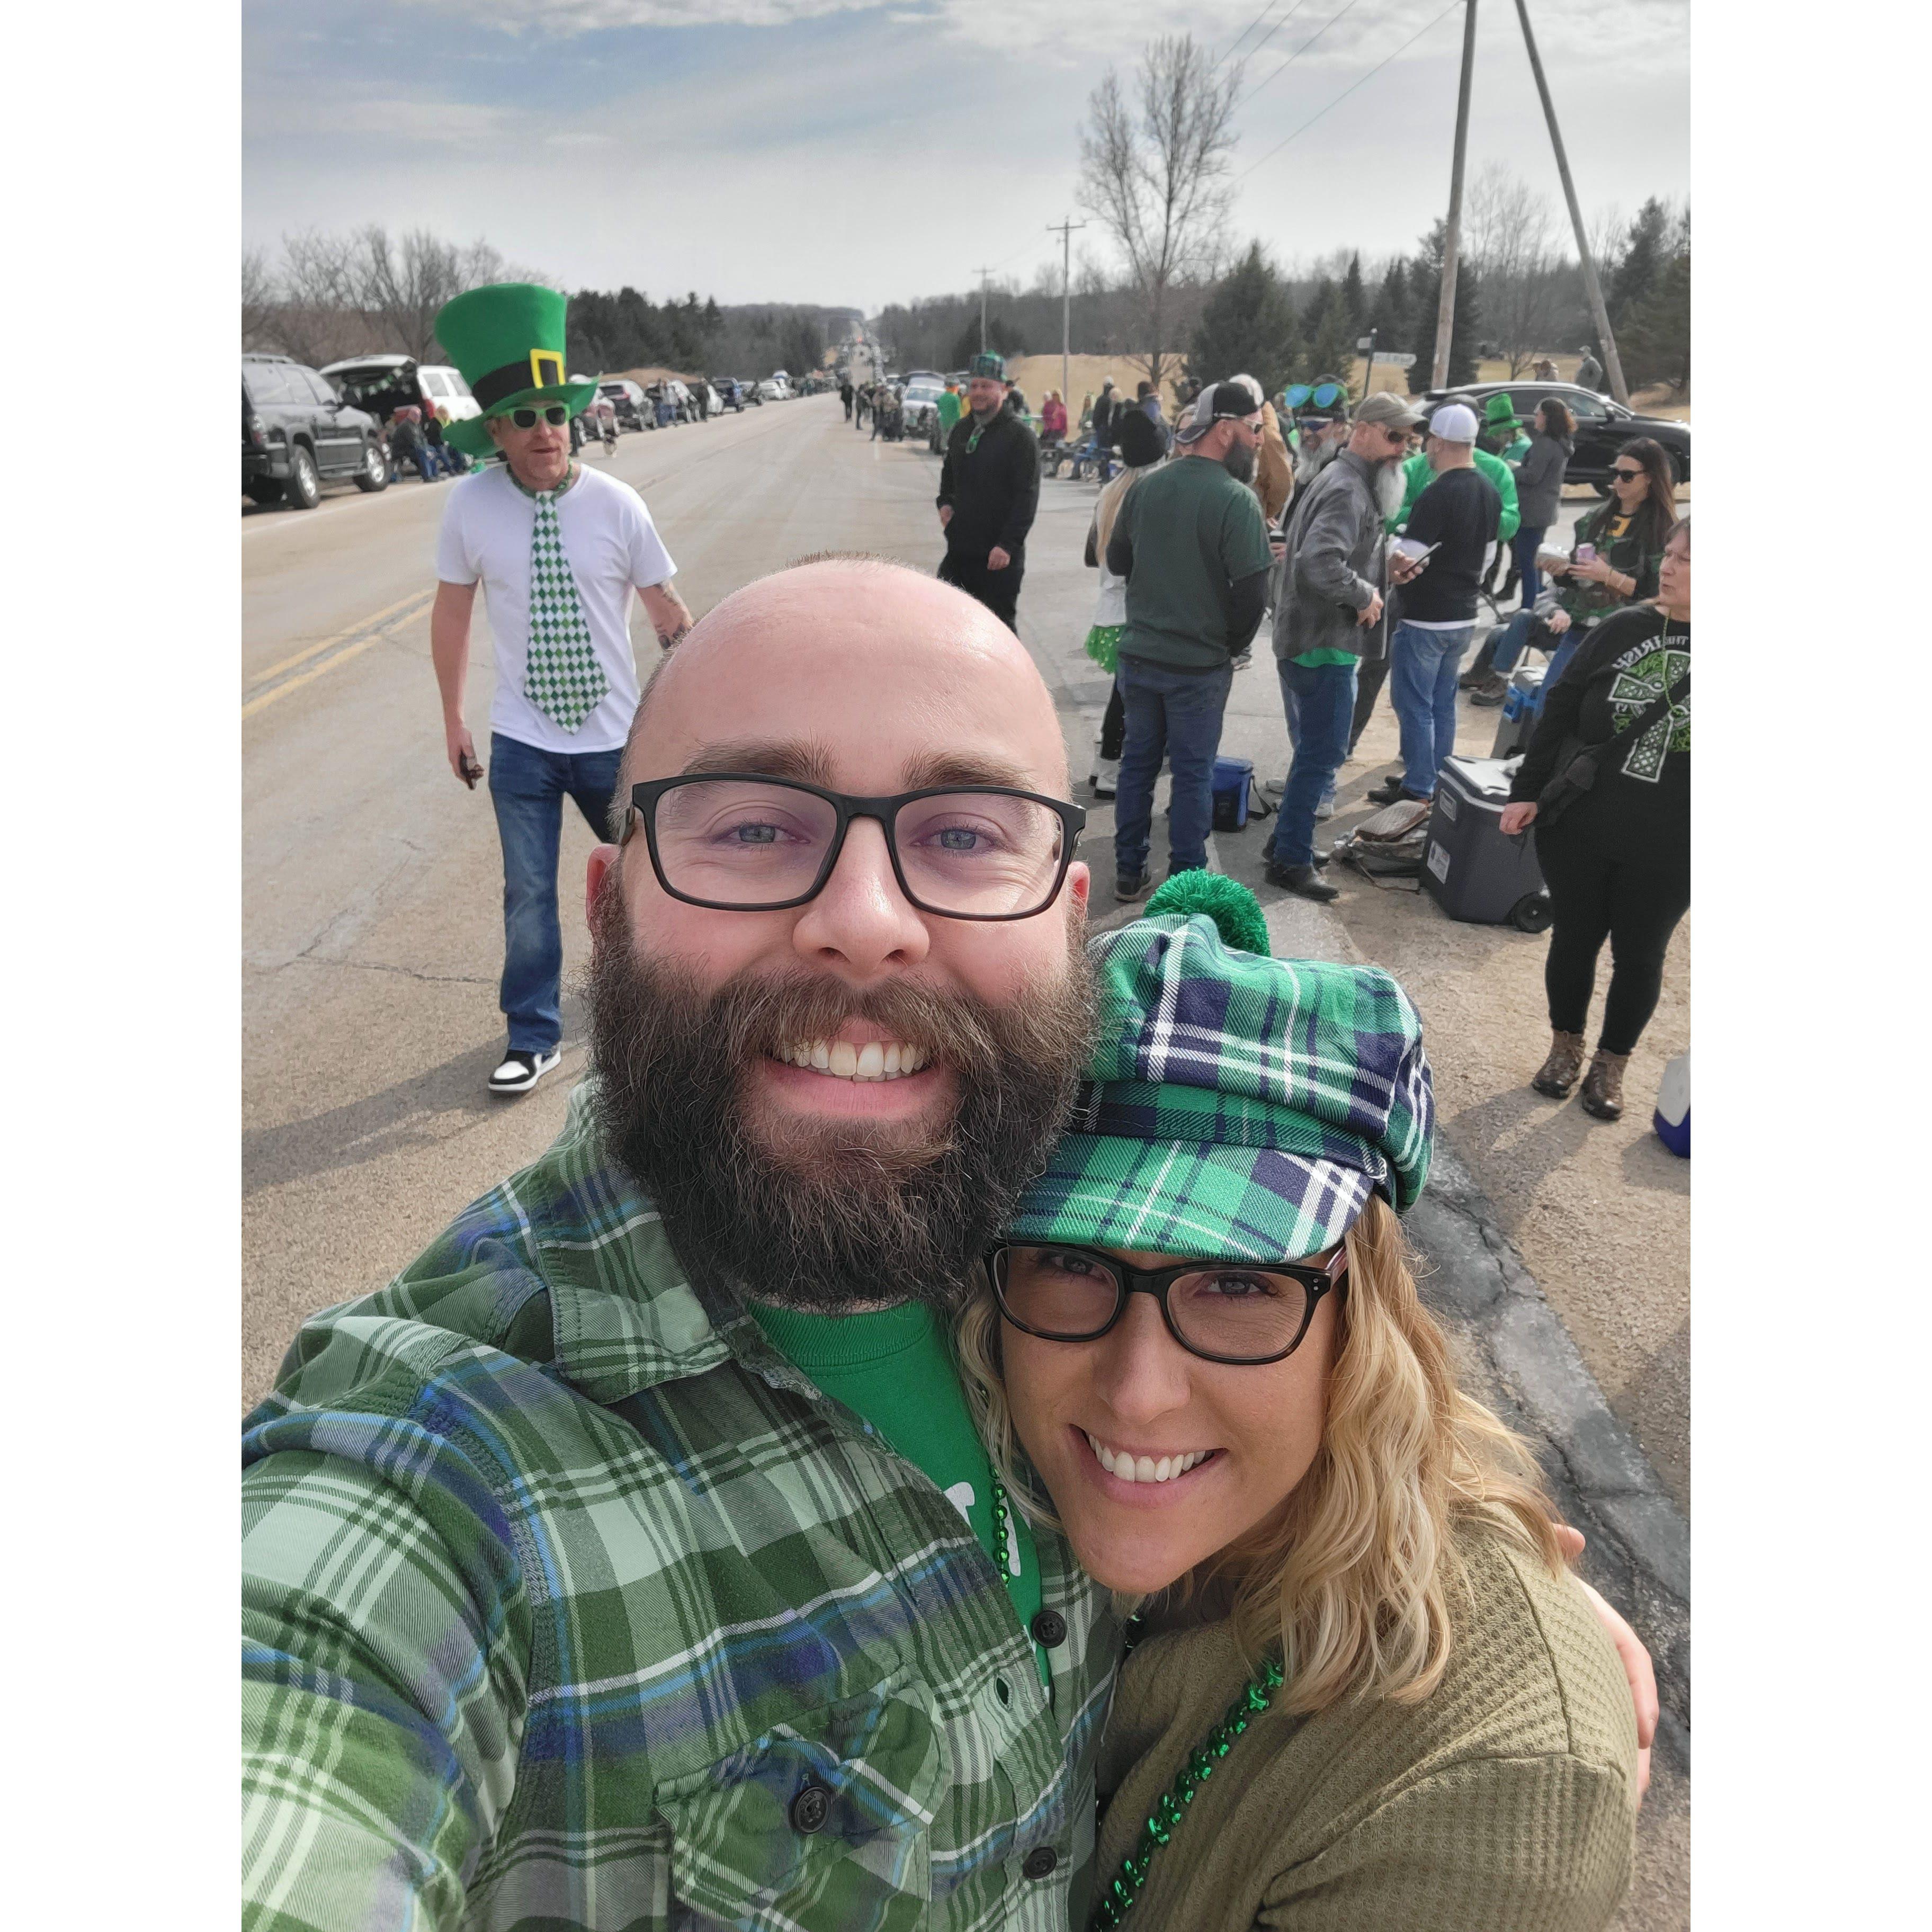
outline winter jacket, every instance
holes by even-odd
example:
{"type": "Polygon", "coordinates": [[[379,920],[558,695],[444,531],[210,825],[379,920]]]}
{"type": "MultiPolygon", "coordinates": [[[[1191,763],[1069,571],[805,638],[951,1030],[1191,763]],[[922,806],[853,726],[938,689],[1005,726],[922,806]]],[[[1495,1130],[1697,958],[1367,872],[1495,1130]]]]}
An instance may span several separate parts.
{"type": "Polygon", "coordinates": [[[1293,468],[1274,405],[1264,400],[1262,407],[1262,428],[1261,446],[1257,460],[1255,484],[1266,520],[1271,523],[1278,518],[1292,496],[1293,488],[1293,468]]]}
{"type": "Polygon", "coordinates": [[[1040,480],[1039,445],[1031,430],[1020,418],[1001,409],[982,427],[970,412],[961,418],[948,438],[936,503],[953,510],[945,532],[948,555],[983,563],[994,548],[1004,548],[1016,566],[1022,562],[1024,542],[1036,512],[1040,480]]]}
{"type": "MultiPolygon", "coordinates": [[[[1478,446],[1474,452],[1474,466],[1492,482],[1502,500],[1502,514],[1498,541],[1508,544],[1521,525],[1516,476],[1503,460],[1478,446]]],[[[1406,524],[1418,498],[1434,478],[1435,472],[1425,452],[1409,458],[1403,468],[1407,486],[1404,502],[1395,516],[1388,520],[1386,528],[1393,532],[1406,524]]]]}
{"type": "Polygon", "coordinates": [[[1382,525],[1373,492],[1373,467],[1364,458],[1344,448],[1304,491],[1288,525],[1282,592],[1276,609],[1273,644],[1277,658],[1294,658],[1318,650],[1339,649],[1360,656],[1373,635],[1373,628],[1360,625],[1354,614],[1366,608],[1379,589],[1382,575],[1382,525]]]}
{"type": "Polygon", "coordinates": [[[1615,572],[1634,579],[1634,592],[1624,597],[1604,584],[1565,577],[1554,579],[1557,602],[1581,629],[1590,630],[1611,613],[1656,596],[1666,524],[1660,516],[1650,514],[1648,503],[1640,507],[1622,535],[1613,534],[1613,526],[1622,517],[1614,500],[1598,505],[1577,521],[1572,548],[1589,542],[1615,572]]]}
{"type": "Polygon", "coordinates": [[[1572,439],[1539,432],[1532,438],[1528,451],[1516,475],[1521,527],[1544,531],[1556,524],[1560,516],[1561,494],[1568,463],[1574,451],[1572,439]]]}

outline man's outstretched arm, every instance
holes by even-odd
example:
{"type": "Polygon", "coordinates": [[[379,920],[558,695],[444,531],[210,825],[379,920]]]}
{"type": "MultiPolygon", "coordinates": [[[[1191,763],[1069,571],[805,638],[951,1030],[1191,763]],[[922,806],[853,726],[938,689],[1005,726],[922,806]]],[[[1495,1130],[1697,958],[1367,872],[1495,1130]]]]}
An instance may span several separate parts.
{"type": "Polygon", "coordinates": [[[521,1736],[530,1632],[526,1600],[513,1553],[474,1504],[484,1487],[458,1453],[404,1418],[308,1414],[280,1417],[254,1433],[258,1456],[244,1477],[243,1923],[250,1932],[345,1932],[376,1924],[452,1928],[461,1921],[468,1882],[508,1804],[521,1736]]]}

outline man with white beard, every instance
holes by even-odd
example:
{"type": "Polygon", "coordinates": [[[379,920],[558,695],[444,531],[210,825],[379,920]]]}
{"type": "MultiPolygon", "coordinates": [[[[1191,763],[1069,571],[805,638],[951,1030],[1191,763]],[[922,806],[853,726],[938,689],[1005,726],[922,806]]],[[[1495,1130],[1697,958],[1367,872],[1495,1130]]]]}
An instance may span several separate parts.
{"type": "MultiPolygon", "coordinates": [[[[1274,646],[1294,750],[1266,871],[1270,882],[1317,902],[1332,901],[1339,892],[1322,879],[1312,841],[1317,814],[1347,754],[1359,658],[1383,614],[1383,520],[1401,502],[1408,430],[1422,416],[1392,392],[1376,392],[1358,406],[1346,446],[1303,494],[1288,528],[1282,590],[1276,612],[1274,646]]],[[[1398,584],[1415,573],[1400,558],[1388,560],[1385,574],[1398,584]]]]}
{"type": "Polygon", "coordinates": [[[1339,455],[1351,432],[1348,419],[1345,408],[1333,416],[1314,410],[1303,411],[1296,422],[1298,436],[1294,472],[1295,488],[1305,489],[1339,455]]]}

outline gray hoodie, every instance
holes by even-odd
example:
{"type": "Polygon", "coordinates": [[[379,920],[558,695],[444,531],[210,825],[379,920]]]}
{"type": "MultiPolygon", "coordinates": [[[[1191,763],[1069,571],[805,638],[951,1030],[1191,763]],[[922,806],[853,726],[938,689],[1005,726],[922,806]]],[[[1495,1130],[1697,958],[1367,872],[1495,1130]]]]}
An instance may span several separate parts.
{"type": "Polygon", "coordinates": [[[1558,520],[1562,490],[1574,446],[1571,438],[1538,432],[1533,435],[1529,448],[1517,467],[1517,491],[1521,528],[1546,531],[1558,520]]]}
{"type": "Polygon", "coordinates": [[[1272,644],[1276,656],[1284,660],[1322,649],[1340,649],[1360,657],[1375,636],[1374,628],[1362,626],[1352,614],[1366,608],[1382,585],[1383,525],[1373,487],[1374,465],[1346,448],[1304,492],[1288,524],[1284,566],[1285,594],[1278,600],[1272,644]]]}

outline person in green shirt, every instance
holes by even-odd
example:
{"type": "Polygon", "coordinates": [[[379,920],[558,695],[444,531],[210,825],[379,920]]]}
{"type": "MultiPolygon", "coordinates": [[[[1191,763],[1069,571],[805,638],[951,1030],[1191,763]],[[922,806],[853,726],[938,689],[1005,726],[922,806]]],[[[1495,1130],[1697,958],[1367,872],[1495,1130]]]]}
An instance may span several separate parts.
{"type": "Polygon", "coordinates": [[[939,442],[942,451],[950,440],[952,431],[963,412],[964,402],[955,385],[949,380],[937,400],[936,409],[939,421],[939,442]]]}
{"type": "MultiPolygon", "coordinates": [[[[1495,486],[1503,502],[1498,542],[1506,548],[1520,526],[1520,515],[1514,475],[1508,462],[1479,444],[1474,455],[1475,468],[1495,486]]],[[[1417,500],[1433,480],[1435,473],[1426,451],[1418,451],[1402,466],[1406,488],[1400,507],[1385,520],[1385,528],[1392,533],[1405,526],[1417,500]]],[[[1433,406],[1438,409],[1458,402],[1474,411],[1477,406],[1473,399],[1466,395],[1451,395],[1433,406]]]]}
{"type": "Polygon", "coordinates": [[[1456,1387],[1445,1336],[1419,1297],[1399,1220],[1420,1195],[1430,1165],[1435,1109],[1418,1016],[1382,968],[1267,957],[1267,924],[1253,896],[1231,880],[1190,874],[1164,886],[1142,918],[1094,940],[1101,1020],[1076,1121],[1016,1206],[961,1325],[960,1348],[988,1436],[1024,1452],[1008,1469],[1017,1502],[1060,1528],[1091,1574],[1141,1604],[1102,1745],[1097,1928],[1144,1924],[1168,1932],[1252,1932],[1259,1926],[1388,1932],[1602,1932],[1630,1882],[1643,1766],[1628,1696],[1591,1596],[1570,1576],[1529,1447],[1456,1387]]]}
{"type": "Polygon", "coordinates": [[[1115,807],[1115,898],[1130,902],[1147,892],[1154,784],[1165,754],[1173,772],[1168,836],[1172,872],[1205,866],[1212,812],[1213,770],[1235,659],[1246,651],[1263,614],[1273,550],[1252,483],[1262,430],[1259,396],[1236,381],[1204,388],[1176,436],[1180,454],[1143,478],[1122,503],[1106,548],[1107,569],[1126,581],[1126,622],[1117,648],[1126,721],[1115,807]]]}

